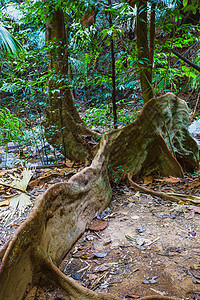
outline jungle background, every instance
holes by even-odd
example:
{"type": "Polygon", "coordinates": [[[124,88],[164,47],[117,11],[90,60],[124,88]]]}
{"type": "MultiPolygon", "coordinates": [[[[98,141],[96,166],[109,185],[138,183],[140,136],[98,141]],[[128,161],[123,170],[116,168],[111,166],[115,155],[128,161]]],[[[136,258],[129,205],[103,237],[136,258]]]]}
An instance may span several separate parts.
{"type": "MultiPolygon", "coordinates": [[[[136,34],[136,6],[125,2],[113,2],[111,9],[109,4],[104,1],[95,3],[91,2],[56,3],[54,8],[49,7],[55,3],[43,3],[39,1],[35,3],[28,2],[16,3],[9,3],[1,9],[1,86],[1,144],[5,146],[10,142],[14,142],[21,149],[38,143],[38,139],[45,141],[43,127],[50,100],[54,94],[57,98],[60,91],[70,89],[75,100],[75,106],[83,119],[89,127],[102,133],[113,128],[114,121],[118,127],[128,124],[135,119],[143,104],[139,77],[140,71],[146,63],[145,56],[138,60],[136,34]],[[59,47],[56,41],[56,35],[45,44],[45,32],[51,24],[53,16],[52,10],[56,10],[60,6],[65,14],[66,35],[66,45],[59,45],[63,50],[61,63],[64,67],[64,73],[48,66],[49,56],[53,47],[59,47]],[[7,42],[3,35],[6,28],[19,41],[23,47],[7,42]],[[32,130],[36,126],[39,136],[33,138],[32,134],[37,134],[32,130]],[[112,59],[116,60],[114,66],[116,70],[112,71],[112,59]],[[114,48],[114,58],[112,58],[112,43],[114,48]],[[48,85],[54,80],[54,86],[48,85]],[[114,84],[112,77],[114,72],[114,84]]],[[[199,72],[182,61],[173,54],[170,49],[178,50],[197,65],[199,64],[199,39],[198,12],[196,3],[181,3],[173,1],[163,1],[152,3],[156,8],[152,10],[155,15],[155,44],[152,83],[154,95],[161,95],[169,91],[175,92],[181,98],[186,100],[191,110],[191,116],[198,117],[198,106],[199,72]]],[[[38,154],[42,162],[47,160],[44,148],[38,154]]],[[[62,141],[58,139],[56,147],[62,148],[62,141]]],[[[151,3],[148,3],[148,14],[150,19],[151,3]]],[[[143,41],[144,35],[141,39],[145,49],[147,41],[143,41]]],[[[146,24],[149,36],[150,25],[146,24]]],[[[55,130],[51,127],[49,135],[55,130]]],[[[27,160],[31,154],[26,152],[27,160]]],[[[52,156],[49,160],[57,160],[52,156]]],[[[58,121],[62,123],[62,118],[58,121]]]]}
{"type": "Polygon", "coordinates": [[[11,300],[18,293],[18,299],[113,299],[108,293],[124,299],[135,299],[155,294],[159,297],[147,299],[171,299],[170,296],[186,299],[200,299],[199,282],[200,275],[199,260],[199,161],[198,146],[199,132],[200,65],[199,20],[200,12],[198,0],[113,1],[109,0],[87,1],[20,1],[0,1],[0,69],[0,150],[0,208],[1,232],[0,236],[2,267],[0,274],[3,288],[0,296],[11,300]],[[72,228],[79,227],[74,232],[63,237],[63,228],[57,220],[57,195],[63,199],[73,196],[65,190],[64,182],[69,179],[69,185],[75,182],[80,190],[80,219],[74,226],[70,201],[69,217],[64,204],[60,210],[58,220],[65,216],[72,228]],[[19,259],[11,259],[19,252],[24,254],[32,242],[34,251],[30,261],[23,257],[18,264],[19,259]],[[28,216],[33,208],[32,216],[40,226],[27,233],[28,216]],[[131,127],[138,119],[144,125],[140,139],[131,127]],[[35,251],[37,244],[48,248],[49,261],[35,251]],[[172,140],[170,132],[183,127],[179,143],[172,140]],[[20,283],[33,268],[32,280],[22,287],[20,283]],[[47,269],[52,271],[51,284],[40,274],[47,269]],[[133,159],[140,161],[136,165],[130,160],[133,150],[125,152],[129,148],[139,151],[133,159]],[[105,202],[99,203],[90,201],[102,194],[105,202]],[[146,160],[140,164],[144,146],[148,153],[146,160]],[[49,239],[49,228],[53,228],[54,246],[49,239]],[[73,282],[79,282],[92,292],[83,290],[73,282]],[[17,282],[11,266],[20,274],[17,282]],[[74,280],[61,279],[61,272],[74,280]],[[189,124],[194,140],[186,132],[189,124]],[[153,144],[146,142],[154,136],[154,132],[156,137],[153,144]],[[182,111],[187,112],[188,121],[182,117],[182,111]],[[157,137],[157,132],[165,137],[165,142],[157,137]],[[128,182],[123,175],[131,171],[128,182]],[[44,220],[47,234],[42,233],[44,220]],[[185,100],[189,108],[179,100],[175,97],[185,100]],[[90,207],[89,212],[84,207],[84,201],[90,207]],[[22,271],[24,266],[33,266],[26,271],[22,271]],[[86,171],[95,170],[85,178],[86,171]],[[177,115],[176,109],[180,104],[181,110],[177,115]],[[16,245],[18,239],[26,244],[16,245]],[[61,269],[56,271],[52,261],[61,269]],[[178,102],[172,109],[169,103],[178,102]],[[128,167],[133,164],[137,173],[128,167]],[[104,296],[98,296],[97,292],[105,292],[104,296]],[[56,203],[50,209],[51,201],[56,203]],[[135,148],[134,139],[139,146],[135,148]],[[111,196],[113,201],[108,206],[111,196]],[[178,154],[179,147],[183,152],[178,154]],[[145,130],[149,134],[146,139],[145,130]],[[143,187],[137,185],[132,178],[143,187]],[[118,138],[118,132],[123,134],[118,138]],[[89,197],[84,198],[89,191],[89,197]],[[183,158],[186,152],[187,159],[183,158]]]}

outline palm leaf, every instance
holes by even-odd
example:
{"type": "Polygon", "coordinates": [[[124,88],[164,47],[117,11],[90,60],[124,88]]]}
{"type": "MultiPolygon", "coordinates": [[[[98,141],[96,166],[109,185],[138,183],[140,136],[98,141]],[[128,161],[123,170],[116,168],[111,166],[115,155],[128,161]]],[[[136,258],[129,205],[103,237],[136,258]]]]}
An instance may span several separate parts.
{"type": "Polygon", "coordinates": [[[0,5],[4,7],[5,5],[5,1],[4,0],[0,0],[0,5]]]}
{"type": "Polygon", "coordinates": [[[0,51],[6,51],[8,53],[12,54],[17,55],[20,50],[23,50],[23,48],[21,44],[11,35],[7,29],[0,25],[0,51]]]}

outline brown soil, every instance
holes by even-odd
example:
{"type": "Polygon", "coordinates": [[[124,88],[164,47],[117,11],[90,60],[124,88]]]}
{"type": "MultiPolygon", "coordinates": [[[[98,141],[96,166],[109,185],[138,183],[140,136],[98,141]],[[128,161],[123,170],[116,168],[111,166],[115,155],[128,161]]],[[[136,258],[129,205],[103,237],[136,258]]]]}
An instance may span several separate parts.
{"type": "Polygon", "coordinates": [[[200,279],[200,251],[199,247],[200,243],[199,236],[200,216],[196,214],[194,218],[186,220],[185,215],[193,206],[189,205],[170,204],[151,197],[137,193],[125,186],[115,188],[113,200],[110,206],[111,210],[104,219],[108,220],[108,226],[102,231],[94,231],[88,230],[74,246],[70,253],[61,264],[60,268],[65,274],[78,280],[85,286],[97,291],[102,291],[112,293],[122,298],[127,298],[134,299],[138,296],[155,295],[167,295],[177,297],[184,299],[199,299],[200,289],[198,277],[200,279]],[[145,226],[145,232],[139,234],[137,227],[145,226]],[[157,278],[153,278],[156,283],[147,282],[157,275],[157,278]],[[106,256],[96,258],[96,256],[106,256]]]}

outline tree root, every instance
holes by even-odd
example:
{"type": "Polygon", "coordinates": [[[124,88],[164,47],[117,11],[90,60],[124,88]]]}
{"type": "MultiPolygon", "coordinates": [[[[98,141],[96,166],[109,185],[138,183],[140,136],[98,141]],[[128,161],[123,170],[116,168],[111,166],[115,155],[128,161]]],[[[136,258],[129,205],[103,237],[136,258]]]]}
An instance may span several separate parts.
{"type": "MultiPolygon", "coordinates": [[[[114,300],[119,299],[114,295],[99,293],[89,290],[63,274],[57,267],[71,247],[83,233],[96,214],[104,210],[111,200],[112,194],[108,169],[116,176],[118,170],[120,175],[129,173],[129,180],[132,185],[143,192],[149,193],[149,189],[143,188],[132,182],[131,175],[142,175],[154,172],[166,176],[172,175],[179,177],[184,177],[182,168],[177,159],[183,162],[188,169],[195,169],[198,164],[198,147],[189,135],[187,128],[187,121],[188,111],[185,103],[170,93],[160,98],[150,100],[144,107],[138,118],[132,124],[104,135],[97,149],[97,153],[90,166],[71,177],[69,181],[55,184],[44,193],[28,218],[16,231],[12,239],[0,251],[2,262],[0,266],[0,300],[22,300],[34,286],[41,286],[47,282],[63,288],[68,294],[66,299],[77,300],[114,300]],[[171,135],[176,154],[176,159],[171,153],[166,142],[162,115],[167,118],[166,124],[170,129],[169,134],[171,135]],[[180,137],[178,144],[176,134],[180,137]],[[160,101],[158,110],[157,101],[160,101]],[[163,111],[160,116],[160,107],[163,111]],[[187,139],[186,148],[184,143],[187,139]]],[[[152,191],[152,195],[160,197],[165,200],[179,202],[179,198],[152,191]]],[[[173,297],[157,296],[142,297],[141,300],[153,300],[158,299],[173,300],[173,297]]]]}
{"type": "Polygon", "coordinates": [[[189,202],[194,205],[200,205],[200,199],[198,200],[195,199],[195,196],[193,196],[194,199],[188,195],[176,194],[174,196],[166,193],[154,191],[147,188],[143,187],[132,181],[130,173],[127,175],[129,183],[137,190],[145,194],[148,194],[153,196],[158,197],[166,201],[175,202],[177,203],[181,201],[184,202],[189,202]],[[184,197],[185,196],[187,197],[184,197]]]}

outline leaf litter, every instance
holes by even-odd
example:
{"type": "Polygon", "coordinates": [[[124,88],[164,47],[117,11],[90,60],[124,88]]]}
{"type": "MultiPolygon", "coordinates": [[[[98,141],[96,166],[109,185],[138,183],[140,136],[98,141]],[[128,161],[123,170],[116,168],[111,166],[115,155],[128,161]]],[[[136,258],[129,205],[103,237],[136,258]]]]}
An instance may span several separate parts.
{"type": "MultiPolygon", "coordinates": [[[[121,184],[115,186],[113,193],[113,200],[109,206],[110,212],[106,220],[108,223],[106,227],[100,231],[90,230],[90,226],[79,241],[75,245],[77,252],[74,264],[80,261],[81,257],[85,257],[83,263],[87,262],[90,266],[82,272],[82,276],[78,281],[85,286],[99,292],[108,292],[117,294],[120,298],[125,299],[130,295],[134,295],[135,299],[142,296],[157,294],[159,295],[179,297],[183,299],[189,299],[193,294],[199,279],[189,273],[189,270],[200,270],[196,267],[199,262],[200,253],[199,249],[200,225],[199,207],[186,200],[191,197],[182,196],[183,186],[189,182],[187,181],[171,179],[174,183],[167,181],[154,181],[154,183],[149,183],[153,189],[161,191],[170,190],[170,185],[173,184],[174,193],[184,199],[184,202],[171,202],[165,201],[153,196],[148,196],[140,192],[135,191],[132,187],[127,188],[121,184]],[[91,256],[92,253],[108,253],[99,257],[91,256]],[[79,245],[84,243],[85,247],[81,248],[79,245]],[[95,274],[94,269],[100,270],[95,274]],[[129,199],[134,199],[134,201],[129,201],[129,199]],[[114,216],[109,219],[109,215],[114,216]],[[191,217],[187,218],[190,213],[191,217]]],[[[64,269],[65,264],[72,258],[74,249],[72,249],[65,259],[61,263],[60,268],[66,275],[71,276],[71,273],[64,269]]],[[[186,191],[191,194],[193,199],[198,199],[198,195],[193,195],[193,189],[186,191]]]]}
{"type": "MultiPolygon", "coordinates": [[[[170,192],[173,183],[173,193],[179,196],[179,200],[183,199],[182,205],[165,201],[153,196],[146,195],[122,184],[116,185],[113,190],[113,200],[108,208],[98,216],[67,256],[60,265],[60,269],[66,274],[81,282],[85,286],[97,291],[109,292],[113,293],[117,291],[119,297],[124,298],[133,295],[135,299],[142,296],[153,294],[167,295],[186,298],[189,292],[193,290],[199,279],[195,277],[191,270],[200,271],[197,267],[199,259],[199,244],[200,207],[187,203],[188,195],[184,197],[181,191],[186,190],[195,200],[198,195],[192,194],[195,190],[188,188],[191,181],[189,177],[188,180],[175,182],[150,180],[148,185],[155,190],[162,190],[170,192]],[[172,252],[168,249],[182,249],[172,252]],[[148,285],[143,283],[148,281],[148,285]]],[[[17,190],[10,187],[1,188],[0,202],[9,201],[8,205],[0,205],[0,211],[4,210],[4,219],[1,215],[1,226],[0,245],[6,241],[7,232],[11,229],[10,236],[16,228],[27,216],[37,199],[45,190],[48,186],[64,179],[71,170],[65,166],[60,170],[41,169],[33,174],[30,182],[39,179],[40,185],[32,185],[22,184],[28,191],[19,194],[18,184],[17,190]],[[9,222],[5,223],[7,210],[11,210],[12,206],[14,210],[21,209],[17,220],[15,214],[11,215],[9,222]],[[4,195],[9,196],[5,201],[4,195]],[[29,206],[24,205],[28,202],[29,206]]],[[[63,295],[63,291],[49,293],[49,295],[63,295]]],[[[23,178],[16,169],[18,182],[23,178]]],[[[13,177],[7,176],[6,182],[13,177]]],[[[3,172],[2,176],[6,176],[7,172],[3,172]]],[[[77,170],[73,162],[73,169],[77,170]]],[[[45,297],[49,299],[46,292],[45,297]]]]}

